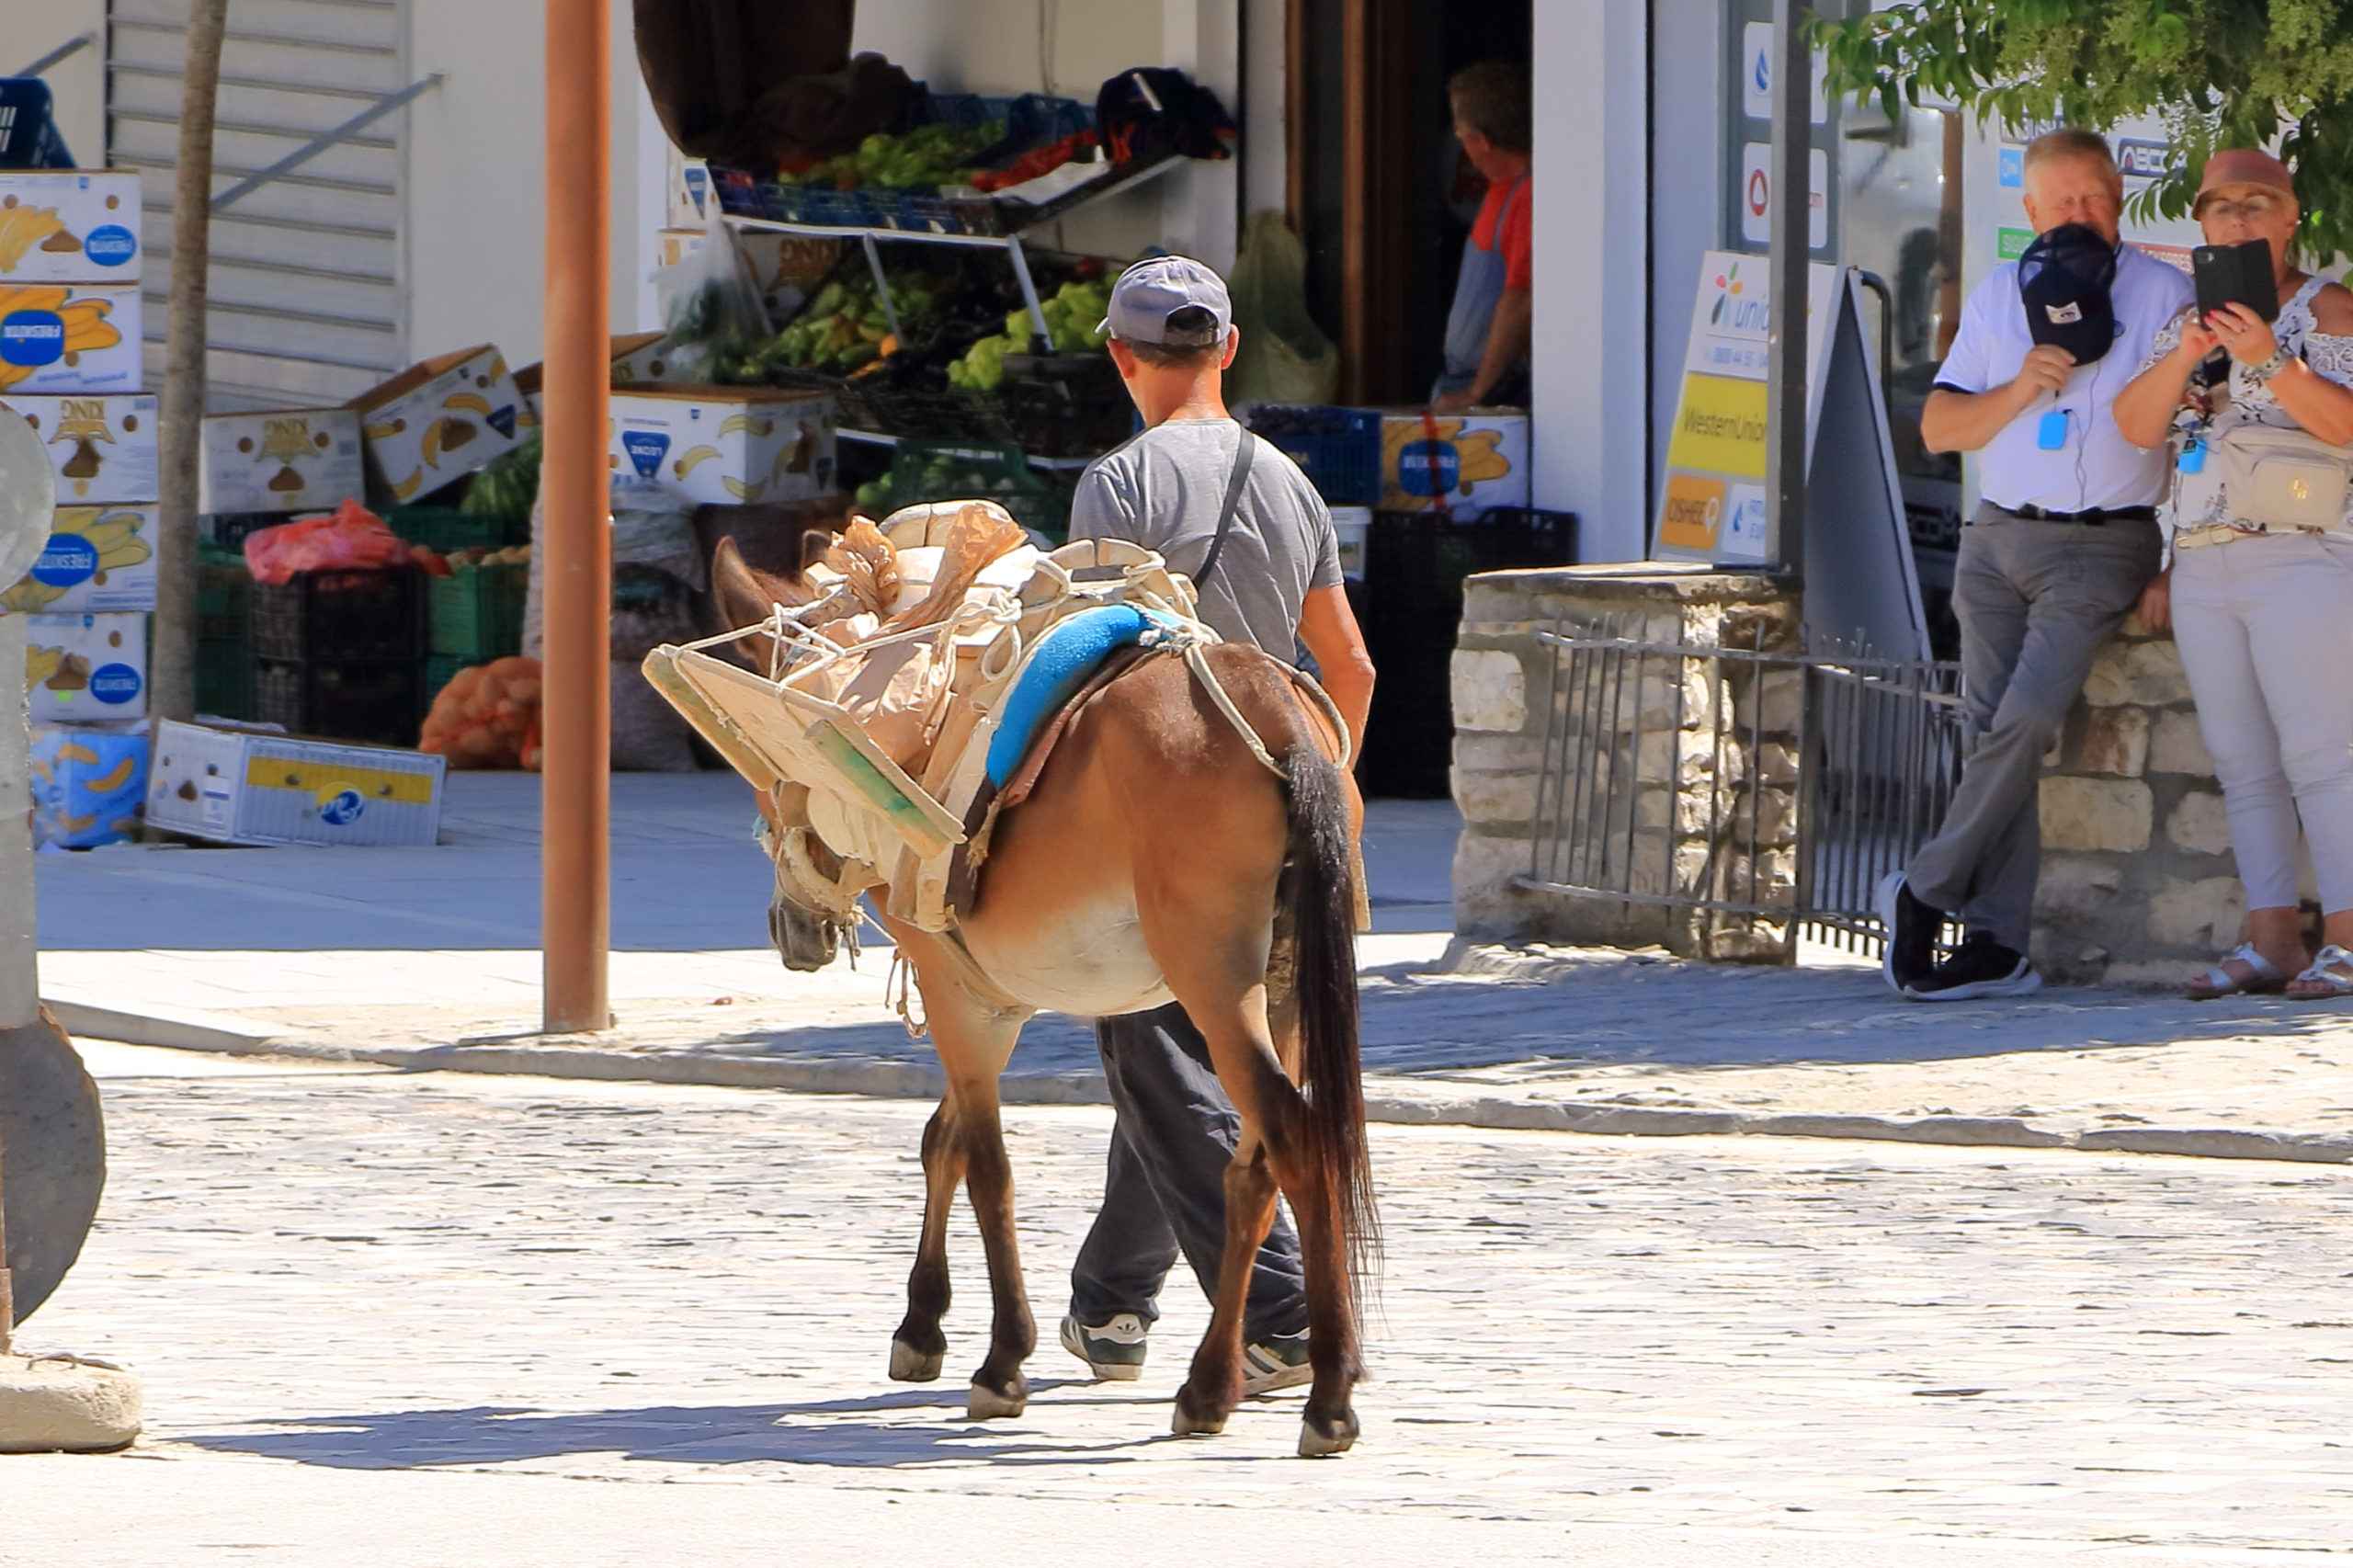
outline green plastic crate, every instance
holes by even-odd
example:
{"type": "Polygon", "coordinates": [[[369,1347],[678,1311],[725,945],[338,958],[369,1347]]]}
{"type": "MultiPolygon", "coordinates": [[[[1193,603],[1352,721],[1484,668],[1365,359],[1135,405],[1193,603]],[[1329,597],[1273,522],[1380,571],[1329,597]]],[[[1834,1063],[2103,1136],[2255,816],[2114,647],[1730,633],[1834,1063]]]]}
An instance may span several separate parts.
{"type": "Polygon", "coordinates": [[[241,550],[199,542],[196,597],[195,702],[197,712],[240,721],[252,719],[254,658],[246,617],[251,579],[241,550]]]}
{"type": "Polygon", "coordinates": [[[466,663],[482,663],[519,653],[529,571],[527,563],[454,564],[451,576],[427,578],[428,655],[457,657],[466,663]]]}
{"type": "Polygon", "coordinates": [[[440,693],[461,670],[483,662],[460,655],[431,655],[426,660],[425,683],[426,699],[428,709],[440,693]]]}
{"type": "Polygon", "coordinates": [[[410,543],[422,545],[442,554],[473,547],[494,551],[523,540],[528,535],[528,523],[519,530],[511,528],[503,518],[469,515],[455,507],[418,506],[392,507],[385,517],[391,531],[410,543]]]}

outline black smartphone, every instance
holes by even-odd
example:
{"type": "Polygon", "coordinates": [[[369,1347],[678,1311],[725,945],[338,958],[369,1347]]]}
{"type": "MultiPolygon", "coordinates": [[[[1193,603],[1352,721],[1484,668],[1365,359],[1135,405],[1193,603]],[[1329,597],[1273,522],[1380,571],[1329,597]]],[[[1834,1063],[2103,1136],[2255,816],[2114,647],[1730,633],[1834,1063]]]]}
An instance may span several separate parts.
{"type": "Polygon", "coordinates": [[[2267,324],[2276,320],[2279,311],[2275,267],[2269,242],[2256,238],[2236,244],[2197,246],[2191,254],[2197,308],[2201,318],[2226,304],[2245,305],[2267,324]]]}

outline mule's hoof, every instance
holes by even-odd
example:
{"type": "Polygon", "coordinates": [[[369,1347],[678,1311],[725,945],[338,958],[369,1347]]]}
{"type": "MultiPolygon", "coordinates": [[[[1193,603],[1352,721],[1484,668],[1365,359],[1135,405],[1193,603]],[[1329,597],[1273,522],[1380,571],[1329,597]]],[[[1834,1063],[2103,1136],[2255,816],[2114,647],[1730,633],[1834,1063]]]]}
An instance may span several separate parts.
{"type": "Polygon", "coordinates": [[[944,1352],[921,1352],[902,1340],[894,1338],[892,1346],[888,1376],[893,1381],[911,1382],[927,1382],[937,1380],[942,1369],[944,1352]]]}
{"type": "Polygon", "coordinates": [[[1021,1415],[1026,1408],[1027,1388],[1019,1384],[1009,1393],[992,1389],[976,1380],[969,1390],[967,1414],[968,1419],[977,1421],[1021,1415]]]}
{"type": "Polygon", "coordinates": [[[1189,1386],[1180,1390],[1175,1404],[1171,1426],[1172,1432],[1180,1436],[1222,1434],[1228,1419],[1226,1413],[1211,1413],[1199,1409],[1192,1402],[1189,1386]]]}
{"type": "Polygon", "coordinates": [[[1345,1411],[1337,1421],[1327,1421],[1311,1415],[1303,1419],[1298,1449],[1298,1456],[1312,1458],[1336,1455],[1350,1449],[1359,1434],[1360,1426],[1354,1411],[1345,1411]]]}

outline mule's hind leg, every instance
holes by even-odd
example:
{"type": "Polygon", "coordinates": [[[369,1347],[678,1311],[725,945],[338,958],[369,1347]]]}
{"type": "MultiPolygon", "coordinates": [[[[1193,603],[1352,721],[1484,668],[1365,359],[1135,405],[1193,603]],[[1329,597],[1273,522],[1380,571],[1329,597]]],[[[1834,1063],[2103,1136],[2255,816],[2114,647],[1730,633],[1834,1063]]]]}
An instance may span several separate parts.
{"type": "Polygon", "coordinates": [[[1245,1137],[1223,1177],[1226,1228],[1212,1318],[1178,1395],[1171,1429],[1179,1434],[1217,1434],[1240,1399],[1243,1382],[1243,1337],[1247,1299],[1259,1248],[1263,1245],[1274,1220],[1277,1182],[1263,1151],[1253,1139],[1245,1137]]]}
{"type": "Polygon", "coordinates": [[[943,1363],[946,1343],[940,1325],[952,1296],[945,1245],[949,1214],[965,1173],[964,1141],[958,1131],[956,1101],[951,1094],[932,1115],[923,1134],[922,1159],[926,1180],[926,1203],[916,1260],[908,1281],[908,1311],[892,1340],[889,1374],[894,1381],[926,1382],[937,1380],[943,1363]]]}

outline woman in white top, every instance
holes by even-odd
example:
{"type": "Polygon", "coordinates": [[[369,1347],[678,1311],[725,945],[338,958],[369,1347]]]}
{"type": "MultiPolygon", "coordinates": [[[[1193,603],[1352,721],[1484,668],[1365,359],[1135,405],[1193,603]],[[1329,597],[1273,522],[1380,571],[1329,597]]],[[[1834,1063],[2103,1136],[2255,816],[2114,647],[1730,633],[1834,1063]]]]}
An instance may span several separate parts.
{"type": "Polygon", "coordinates": [[[2353,534],[2343,516],[2321,532],[2247,519],[2208,466],[2229,431],[2250,426],[2299,430],[2333,446],[2353,439],[2353,291],[2295,268],[2291,261],[2300,210],[2286,167],[2265,153],[2244,149],[2217,152],[2207,162],[2195,208],[2209,244],[2269,243],[2281,307],[2273,324],[2235,303],[2200,317],[2194,305],[2159,335],[2141,373],[2113,403],[2119,430],[2135,444],[2154,449],[2180,428],[2188,452],[2177,483],[2171,564],[2144,595],[2141,614],[2156,630],[2171,622],[2222,787],[2246,901],[2251,940],[2188,983],[2192,997],[2282,990],[2300,999],[2353,995],[2353,534]],[[2324,947],[2308,956],[2298,908],[2296,848],[2300,824],[2313,859],[2325,920],[2324,947]],[[2193,387],[2193,371],[2219,347],[2229,354],[2228,391],[2193,387]]]}

